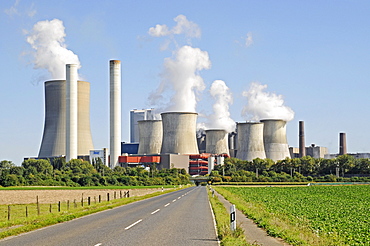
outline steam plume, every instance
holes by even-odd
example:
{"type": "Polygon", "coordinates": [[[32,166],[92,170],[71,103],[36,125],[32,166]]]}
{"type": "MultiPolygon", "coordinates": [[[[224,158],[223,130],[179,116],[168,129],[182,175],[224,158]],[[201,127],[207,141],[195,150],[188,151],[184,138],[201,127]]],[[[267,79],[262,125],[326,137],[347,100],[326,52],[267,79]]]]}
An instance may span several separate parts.
{"type": "Polygon", "coordinates": [[[156,108],[160,108],[164,98],[163,93],[170,89],[173,93],[167,106],[162,109],[166,111],[196,112],[197,94],[205,89],[205,85],[202,78],[199,74],[200,71],[211,67],[211,63],[207,52],[203,51],[198,48],[193,48],[189,46],[184,46],[174,52],[173,58],[165,58],[164,63],[164,70],[162,74],[162,81],[156,91],[150,95],[149,99],[152,105],[156,108]]]}
{"type": "Polygon", "coordinates": [[[65,64],[77,64],[80,69],[80,63],[77,55],[72,52],[73,51],[67,49],[65,42],[65,28],[62,21],[57,19],[54,19],[50,21],[47,20],[36,23],[28,34],[27,38],[27,42],[31,45],[34,51],[33,54],[34,59],[33,61],[35,69],[47,69],[50,73],[53,79],[65,79],[65,64]]]}
{"type": "Polygon", "coordinates": [[[194,37],[199,38],[201,35],[201,31],[199,27],[196,23],[193,22],[188,20],[185,15],[179,15],[173,19],[175,20],[173,21],[177,22],[176,26],[174,27],[170,30],[167,25],[161,25],[157,24],[155,27],[151,27],[149,30],[149,35],[156,37],[167,36],[177,34],[175,35],[184,34],[188,37],[194,37]]]}
{"type": "Polygon", "coordinates": [[[262,85],[254,81],[251,85],[249,90],[242,93],[243,96],[247,98],[248,102],[246,106],[243,109],[242,115],[246,117],[247,120],[253,120],[257,121],[263,119],[281,119],[287,121],[291,121],[294,117],[294,111],[290,108],[284,105],[284,101],[282,95],[278,95],[264,91],[267,87],[267,85],[262,85]]]}
{"type": "Polygon", "coordinates": [[[204,126],[209,129],[211,128],[214,129],[224,129],[229,132],[235,131],[235,123],[230,117],[229,109],[229,105],[233,103],[232,94],[230,90],[226,85],[224,81],[220,80],[217,80],[212,83],[210,90],[210,93],[215,100],[213,107],[213,114],[207,117],[207,122],[204,126]]]}

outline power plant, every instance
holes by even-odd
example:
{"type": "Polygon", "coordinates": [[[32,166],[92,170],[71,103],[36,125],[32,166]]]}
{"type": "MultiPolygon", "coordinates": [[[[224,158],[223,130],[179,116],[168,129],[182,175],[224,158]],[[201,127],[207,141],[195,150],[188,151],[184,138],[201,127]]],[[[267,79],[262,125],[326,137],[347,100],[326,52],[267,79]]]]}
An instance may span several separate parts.
{"type": "Polygon", "coordinates": [[[263,134],[264,123],[258,122],[247,122],[245,123],[237,123],[237,149],[236,158],[244,160],[252,161],[253,159],[258,158],[265,159],[266,157],[263,134]]]}
{"type": "MultiPolygon", "coordinates": [[[[268,158],[274,161],[296,157],[297,152],[300,158],[306,155],[323,157],[327,153],[323,147],[317,147],[313,144],[309,147],[305,147],[304,121],[299,121],[299,152],[291,151],[287,143],[286,128],[286,121],[278,119],[265,119],[258,122],[237,122],[236,132],[229,133],[222,129],[209,129],[197,134],[196,124],[198,114],[194,112],[167,112],[161,113],[162,120],[154,120],[154,109],[140,111],[136,110],[130,112],[138,117],[132,117],[139,129],[139,137],[137,155],[130,157],[126,154],[122,157],[121,144],[121,64],[119,60],[110,60],[109,64],[110,120],[110,155],[108,159],[107,149],[100,151],[94,150],[90,127],[90,86],[88,82],[78,80],[77,65],[73,64],[66,64],[66,80],[53,80],[45,82],[45,120],[43,136],[38,157],[47,158],[66,156],[66,161],[87,156],[104,156],[104,160],[109,160],[109,166],[113,169],[116,165],[121,165],[120,160],[129,160],[140,159],[170,168],[177,160],[183,167],[187,161],[193,171],[203,173],[207,171],[204,163],[208,163],[208,167],[213,167],[215,158],[231,156],[243,160],[251,161],[257,158],[263,159],[268,158]],[[167,164],[163,165],[161,159],[167,159],[167,164]],[[139,116],[144,118],[146,120],[137,120],[139,116]],[[139,155],[148,157],[139,159],[139,155]]],[[[345,133],[340,133],[339,156],[347,153],[345,133]]]]}
{"type": "Polygon", "coordinates": [[[163,138],[161,150],[161,154],[171,153],[184,154],[199,154],[196,135],[196,127],[197,113],[189,112],[166,112],[161,114],[162,119],[163,131],[163,138]]]}
{"type": "MultiPolygon", "coordinates": [[[[45,119],[43,136],[38,156],[40,158],[45,158],[62,156],[66,156],[66,141],[67,143],[66,126],[67,122],[66,115],[67,111],[66,104],[66,80],[53,80],[51,81],[46,81],[44,85],[45,91],[45,119]]],[[[83,81],[77,81],[77,155],[80,156],[89,155],[90,150],[94,149],[92,139],[90,127],[90,83],[83,81]]]]}
{"type": "Polygon", "coordinates": [[[228,134],[226,130],[220,129],[210,129],[205,131],[206,133],[206,153],[217,154],[226,154],[229,156],[228,138],[228,134]]]}
{"type": "Polygon", "coordinates": [[[156,154],[160,153],[162,145],[163,132],[162,125],[162,121],[160,120],[141,120],[143,121],[138,121],[139,129],[139,143],[138,154],[156,154]]]}

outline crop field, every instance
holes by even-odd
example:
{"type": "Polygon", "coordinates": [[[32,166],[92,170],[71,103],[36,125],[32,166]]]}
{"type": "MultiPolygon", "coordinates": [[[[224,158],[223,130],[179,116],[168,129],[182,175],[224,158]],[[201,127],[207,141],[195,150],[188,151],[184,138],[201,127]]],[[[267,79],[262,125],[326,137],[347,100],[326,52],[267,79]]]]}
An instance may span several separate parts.
{"type": "Polygon", "coordinates": [[[357,185],[355,186],[318,186],[296,187],[230,187],[216,188],[220,193],[227,197],[228,195],[234,197],[232,202],[237,203],[237,207],[263,227],[271,234],[282,238],[293,245],[370,245],[370,185],[357,185]]]}

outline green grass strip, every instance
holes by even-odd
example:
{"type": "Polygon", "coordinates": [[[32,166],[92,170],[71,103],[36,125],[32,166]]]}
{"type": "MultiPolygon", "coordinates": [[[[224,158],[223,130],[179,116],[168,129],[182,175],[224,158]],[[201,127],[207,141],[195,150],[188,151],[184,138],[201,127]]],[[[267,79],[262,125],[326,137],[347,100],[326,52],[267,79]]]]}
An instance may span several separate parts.
{"type": "Polygon", "coordinates": [[[233,233],[230,228],[230,217],[228,212],[224,205],[219,200],[217,196],[212,197],[211,193],[208,192],[209,199],[215,216],[216,224],[217,228],[218,236],[221,242],[219,243],[223,246],[247,246],[252,245],[247,243],[244,234],[243,229],[237,225],[236,229],[233,233]]]}
{"type": "MultiPolygon", "coordinates": [[[[0,239],[10,236],[19,235],[17,234],[28,232],[36,229],[55,224],[64,222],[87,215],[113,208],[149,198],[168,193],[169,193],[174,191],[178,189],[173,189],[169,190],[166,190],[163,192],[160,191],[149,194],[142,196],[133,196],[133,197],[117,199],[109,201],[104,201],[100,203],[89,205],[91,206],[84,205],[86,206],[71,209],[67,211],[55,212],[47,214],[42,214],[39,216],[32,216],[25,219],[21,219],[11,220],[0,224],[0,239]]],[[[54,208],[58,204],[53,204],[54,208]]]]}

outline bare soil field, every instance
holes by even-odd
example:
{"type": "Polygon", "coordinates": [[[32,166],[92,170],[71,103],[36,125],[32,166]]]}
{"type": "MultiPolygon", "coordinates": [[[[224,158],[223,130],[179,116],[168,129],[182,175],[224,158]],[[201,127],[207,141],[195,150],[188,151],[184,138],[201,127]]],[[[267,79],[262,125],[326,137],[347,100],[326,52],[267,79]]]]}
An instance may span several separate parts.
{"type": "Polygon", "coordinates": [[[98,199],[100,194],[102,201],[106,201],[109,193],[110,200],[114,200],[114,194],[116,191],[116,198],[120,198],[120,191],[123,197],[128,190],[130,196],[141,196],[155,192],[161,190],[161,188],[152,188],[150,189],[133,189],[125,190],[115,189],[117,190],[109,189],[98,189],[94,190],[90,189],[84,190],[22,190],[0,190],[0,204],[25,204],[36,203],[38,197],[39,203],[43,203],[47,204],[54,203],[70,201],[74,201],[74,199],[80,202],[83,197],[85,201],[89,196],[92,202],[94,199],[98,199]]]}

